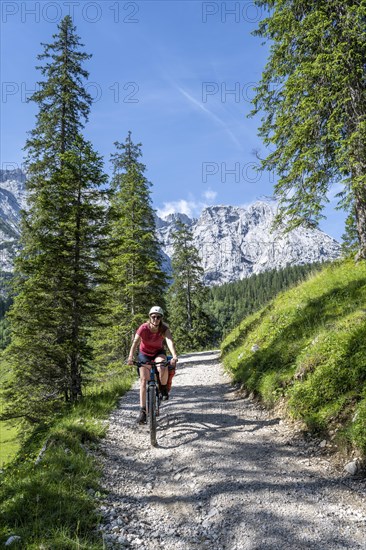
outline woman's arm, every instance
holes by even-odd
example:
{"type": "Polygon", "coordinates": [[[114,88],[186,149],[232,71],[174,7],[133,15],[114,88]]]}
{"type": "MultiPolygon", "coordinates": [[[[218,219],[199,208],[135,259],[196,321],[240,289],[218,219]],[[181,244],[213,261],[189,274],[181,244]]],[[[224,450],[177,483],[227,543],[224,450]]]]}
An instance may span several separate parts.
{"type": "Polygon", "coordinates": [[[127,362],[127,364],[133,364],[134,357],[135,353],[140,341],[140,336],[136,333],[130,350],[127,362]]]}
{"type": "Polygon", "coordinates": [[[167,345],[172,356],[171,362],[172,366],[175,366],[178,360],[177,355],[171,333],[169,329],[167,329],[164,335],[167,345]]]}

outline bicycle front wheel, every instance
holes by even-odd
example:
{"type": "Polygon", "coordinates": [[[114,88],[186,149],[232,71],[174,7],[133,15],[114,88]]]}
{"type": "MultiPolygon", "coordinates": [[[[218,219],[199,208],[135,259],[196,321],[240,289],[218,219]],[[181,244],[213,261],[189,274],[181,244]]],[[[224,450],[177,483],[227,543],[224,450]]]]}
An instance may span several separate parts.
{"type": "Polygon", "coordinates": [[[151,444],[156,447],[157,441],[156,437],[157,417],[157,411],[156,392],[156,388],[152,385],[148,387],[148,416],[149,420],[150,438],[151,444]]]}

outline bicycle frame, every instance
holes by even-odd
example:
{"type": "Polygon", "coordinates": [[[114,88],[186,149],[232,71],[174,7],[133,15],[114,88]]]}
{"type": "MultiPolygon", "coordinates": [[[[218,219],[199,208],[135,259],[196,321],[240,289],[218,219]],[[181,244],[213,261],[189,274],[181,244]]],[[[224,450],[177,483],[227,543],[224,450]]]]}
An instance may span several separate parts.
{"type": "Polygon", "coordinates": [[[170,364],[170,360],[160,362],[151,361],[144,363],[138,362],[137,364],[138,368],[145,367],[146,365],[150,365],[150,377],[147,381],[146,386],[146,410],[149,422],[150,438],[151,444],[156,447],[157,443],[156,435],[157,419],[159,413],[161,398],[159,391],[159,384],[157,383],[159,379],[159,374],[157,368],[159,366],[167,366],[170,364]]]}

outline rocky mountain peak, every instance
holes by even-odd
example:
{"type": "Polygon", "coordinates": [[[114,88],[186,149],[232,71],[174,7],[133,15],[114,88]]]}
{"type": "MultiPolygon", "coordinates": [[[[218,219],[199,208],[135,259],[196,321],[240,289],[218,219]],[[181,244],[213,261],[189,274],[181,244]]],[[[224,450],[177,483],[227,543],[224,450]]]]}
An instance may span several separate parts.
{"type": "MultiPolygon", "coordinates": [[[[194,235],[194,243],[200,254],[206,282],[211,285],[235,281],[266,270],[286,267],[288,265],[302,264],[336,259],[340,254],[340,244],[322,231],[299,228],[285,234],[279,230],[271,231],[277,207],[275,202],[258,201],[246,207],[218,205],[206,207],[202,212],[199,218],[190,224],[194,235]]],[[[157,228],[165,255],[171,257],[173,251],[171,234],[174,229],[174,218],[165,221],[164,227],[157,228]]]]}
{"type": "Polygon", "coordinates": [[[161,228],[173,226],[179,221],[189,226],[192,224],[192,219],[187,216],[186,214],[180,213],[172,213],[162,218],[156,216],[156,225],[159,230],[161,228]]]}
{"type": "Polygon", "coordinates": [[[0,257],[0,270],[7,272],[11,272],[13,268],[13,261],[18,249],[20,213],[21,209],[26,207],[26,194],[25,187],[26,175],[19,169],[14,170],[0,170],[0,246],[1,250],[0,257]]]}
{"type": "MultiPolygon", "coordinates": [[[[278,230],[272,232],[272,225],[276,212],[276,202],[258,201],[245,207],[222,205],[209,206],[204,209],[198,219],[192,219],[182,213],[174,213],[162,218],[156,217],[157,235],[162,247],[164,266],[168,273],[172,270],[170,261],[173,251],[172,235],[178,220],[190,226],[194,237],[194,243],[200,254],[207,284],[212,285],[235,281],[266,270],[280,268],[290,265],[332,260],[340,256],[340,244],[322,231],[299,228],[285,234],[278,230]]],[[[20,170],[0,170],[0,242],[1,246],[0,267],[3,271],[11,271],[13,259],[18,249],[20,210],[26,206],[25,174],[20,170]]]]}
{"type": "MultiPolygon", "coordinates": [[[[18,169],[12,170],[0,170],[0,190],[3,194],[3,196],[9,194],[8,197],[11,203],[15,198],[17,205],[13,205],[15,209],[20,208],[25,208],[26,204],[26,190],[25,188],[26,176],[22,170],[18,169]],[[11,193],[12,197],[9,197],[11,193]]],[[[1,218],[3,217],[0,211],[1,218]]],[[[2,202],[0,201],[0,207],[2,202]]]]}

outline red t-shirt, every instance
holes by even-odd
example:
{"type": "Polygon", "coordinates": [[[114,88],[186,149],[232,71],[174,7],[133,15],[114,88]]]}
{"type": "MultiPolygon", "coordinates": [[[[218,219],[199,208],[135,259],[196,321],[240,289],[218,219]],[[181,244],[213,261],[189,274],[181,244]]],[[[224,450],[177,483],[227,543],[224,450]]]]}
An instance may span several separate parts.
{"type": "Polygon", "coordinates": [[[160,350],[164,348],[163,341],[164,343],[164,336],[159,333],[161,332],[153,333],[150,329],[148,323],[143,323],[137,330],[137,334],[141,337],[140,344],[140,351],[144,354],[149,356],[153,356],[160,350]]]}

